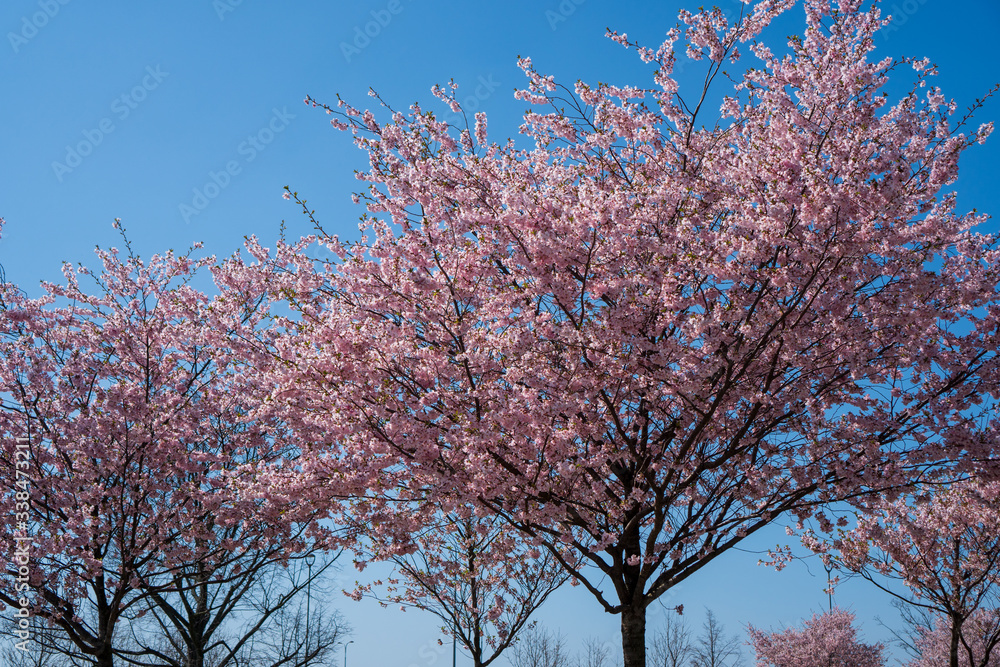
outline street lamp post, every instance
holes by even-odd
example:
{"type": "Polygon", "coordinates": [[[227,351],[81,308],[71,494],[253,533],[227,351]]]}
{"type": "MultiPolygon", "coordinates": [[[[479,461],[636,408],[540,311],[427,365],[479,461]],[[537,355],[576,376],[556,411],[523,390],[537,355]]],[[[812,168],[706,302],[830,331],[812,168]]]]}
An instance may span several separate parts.
{"type": "Polygon", "coordinates": [[[315,554],[309,553],[304,558],[308,570],[307,579],[307,590],[306,594],[307,602],[307,611],[305,620],[306,626],[305,632],[306,654],[307,660],[309,649],[309,633],[311,622],[311,573],[311,569],[315,559],[315,554]]]}
{"type": "Polygon", "coordinates": [[[829,611],[832,612],[832,571],[833,567],[831,563],[827,562],[823,564],[827,574],[827,587],[829,607],[829,611]]]}
{"type": "Polygon", "coordinates": [[[346,642],[344,646],[345,650],[344,657],[344,667],[347,667],[347,651],[349,644],[354,643],[352,639],[351,641],[346,642]]]}

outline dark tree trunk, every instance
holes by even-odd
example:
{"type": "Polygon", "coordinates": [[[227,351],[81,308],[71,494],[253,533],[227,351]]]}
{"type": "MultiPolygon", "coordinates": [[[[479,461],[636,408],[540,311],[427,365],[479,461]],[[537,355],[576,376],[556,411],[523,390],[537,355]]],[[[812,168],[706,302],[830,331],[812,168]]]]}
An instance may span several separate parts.
{"type": "Polygon", "coordinates": [[[112,646],[110,642],[106,642],[100,651],[94,655],[95,663],[96,667],[114,667],[114,654],[112,646]]]}
{"type": "Polygon", "coordinates": [[[646,619],[646,609],[644,605],[625,606],[621,613],[621,626],[624,667],[646,667],[645,629],[646,619]]]}
{"type": "Polygon", "coordinates": [[[206,632],[211,615],[207,605],[209,590],[207,582],[208,577],[204,570],[203,566],[198,564],[197,585],[195,589],[196,603],[193,616],[190,620],[189,635],[190,639],[189,650],[185,667],[204,667],[205,661],[205,651],[208,640],[206,632]]]}
{"type": "Polygon", "coordinates": [[[950,667],[960,667],[958,653],[962,626],[958,619],[953,619],[951,637],[949,663],[950,667]]]}

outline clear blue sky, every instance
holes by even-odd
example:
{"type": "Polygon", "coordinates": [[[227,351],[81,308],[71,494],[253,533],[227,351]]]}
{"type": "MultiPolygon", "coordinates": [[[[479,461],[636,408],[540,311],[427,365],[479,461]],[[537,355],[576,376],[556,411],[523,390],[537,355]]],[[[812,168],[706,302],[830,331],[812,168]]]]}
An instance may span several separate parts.
{"type": "MultiPolygon", "coordinates": [[[[569,84],[577,79],[646,85],[649,70],[633,55],[602,36],[609,26],[655,47],[674,20],[683,1],[511,0],[490,3],[419,0],[269,3],[240,0],[133,1],[7,0],[0,6],[2,89],[0,108],[0,216],[7,220],[0,241],[0,260],[10,279],[33,293],[39,280],[60,280],[60,261],[93,263],[92,248],[120,243],[111,221],[120,216],[142,256],[203,241],[209,254],[229,255],[249,233],[273,240],[284,218],[292,235],[310,232],[305,220],[280,194],[286,183],[309,200],[328,229],[352,239],[360,211],[350,203],[354,171],[366,164],[347,136],[330,128],[327,116],[302,104],[305,95],[333,102],[337,93],[363,107],[369,85],[399,108],[417,100],[433,106],[430,86],[456,79],[462,98],[479,94],[473,103],[489,113],[491,136],[498,140],[515,133],[522,106],[511,95],[523,82],[515,56],[531,56],[538,68],[569,84]],[[358,38],[367,26],[373,37],[358,38]]],[[[992,0],[893,0],[881,6],[907,20],[877,39],[880,53],[927,56],[940,67],[939,85],[963,107],[1000,79],[995,40],[1000,28],[1000,4],[992,0]]],[[[670,605],[683,603],[697,624],[706,605],[732,630],[794,622],[825,606],[822,567],[796,564],[780,574],[756,566],[758,555],[732,552],[674,591],[670,605]]],[[[404,614],[345,599],[337,602],[355,626],[350,665],[418,667],[447,664],[450,651],[434,651],[438,631],[432,617],[413,611],[404,614]]],[[[565,589],[546,606],[538,618],[576,643],[591,634],[617,643],[617,618],[603,614],[583,589],[565,589]]],[[[1000,136],[968,153],[958,186],[960,207],[1000,214],[996,184],[1000,136]]],[[[857,612],[871,638],[887,638],[872,618],[895,619],[895,612],[863,582],[841,587],[836,602],[857,612]]],[[[801,12],[797,10],[770,34],[781,36],[798,30],[801,12]]],[[[990,102],[979,120],[1000,120],[1000,103],[990,102]]],[[[748,546],[761,549],[784,537],[777,530],[748,546]]],[[[649,625],[654,629],[659,608],[654,606],[649,625]]],[[[719,0],[730,9],[735,0],[719,0]]]]}

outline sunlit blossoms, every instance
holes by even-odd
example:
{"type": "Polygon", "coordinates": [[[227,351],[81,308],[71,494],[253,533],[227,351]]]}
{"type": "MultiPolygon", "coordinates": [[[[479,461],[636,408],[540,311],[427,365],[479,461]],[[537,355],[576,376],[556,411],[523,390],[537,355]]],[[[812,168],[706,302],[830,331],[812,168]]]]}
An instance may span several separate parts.
{"type": "Polygon", "coordinates": [[[801,629],[790,628],[783,631],[766,632],[750,627],[749,634],[759,667],[883,667],[886,663],[883,654],[884,646],[880,644],[865,644],[859,641],[854,624],[854,614],[841,609],[835,609],[827,613],[816,615],[805,621],[801,629]]]}
{"type": "MultiPolygon", "coordinates": [[[[686,29],[672,31],[656,50],[610,35],[656,67],[652,88],[577,83],[569,90],[522,58],[529,85],[518,96],[529,103],[519,141],[488,142],[485,118],[477,114],[474,128],[452,128],[419,104],[387,118],[340,101],[333,126],[350,131],[370,159],[361,241],[319,238],[338,259],[320,266],[304,257],[312,237],[269,253],[256,248],[262,268],[238,267],[292,311],[277,347],[274,400],[287,406],[287,421],[314,441],[308,475],[297,479],[303,494],[322,504],[324,485],[334,483],[366,499],[352,506],[353,519],[405,533],[419,524],[407,507],[423,498],[494,514],[555,557],[569,547],[578,557],[562,564],[610,613],[621,614],[625,667],[644,664],[645,609],[651,602],[784,513],[834,530],[825,503],[879,493],[891,501],[901,488],[945,467],[976,471],[991,461],[995,426],[981,419],[997,396],[998,256],[994,238],[974,231],[985,218],[957,211],[953,192],[960,154],[989,133],[989,125],[969,133],[933,82],[934,68],[924,60],[872,58],[873,35],[885,22],[860,2],[805,1],[806,31],[778,50],[753,40],[793,2],[760,2],[731,23],[718,9],[680,15],[686,29]],[[679,47],[701,63],[709,83],[743,51],[756,58],[714,114],[703,89],[683,90],[673,75],[679,47]],[[913,77],[912,89],[897,100],[884,93],[890,77],[913,77]]],[[[436,87],[435,93],[454,108],[454,93],[436,87]]]]}
{"type": "MultiPolygon", "coordinates": [[[[959,210],[954,190],[963,152],[988,138],[992,124],[971,124],[981,99],[965,114],[934,84],[936,69],[925,59],[876,55],[875,36],[888,20],[862,0],[803,0],[802,34],[771,45],[771,23],[799,5],[793,0],[762,0],[728,16],[719,8],[684,11],[661,44],[651,48],[612,30],[607,36],[652,69],[648,86],[560,82],[526,57],[518,62],[528,82],[515,96],[527,105],[518,138],[496,141],[484,112],[455,128],[424,104],[397,111],[374,92],[375,110],[315,101],[369,158],[355,202],[367,206],[357,239],[329,236],[294,189],[284,192],[316,224],[317,234],[272,245],[251,236],[242,253],[218,263],[167,254],[144,263],[106,251],[96,291],[83,291],[73,270],[39,300],[4,285],[0,318],[0,431],[4,435],[2,509],[16,510],[16,441],[30,440],[40,501],[31,508],[40,562],[30,593],[53,624],[80,635],[79,649],[109,667],[114,626],[181,568],[216,572],[238,554],[260,548],[281,565],[315,546],[351,550],[359,571],[380,560],[399,569],[381,581],[359,583],[352,595],[436,612],[482,665],[498,656],[550,592],[565,580],[583,587],[603,611],[620,616],[624,667],[646,667],[647,608],[779,518],[816,528],[809,545],[871,578],[896,576],[922,602],[948,619],[950,665],[970,641],[962,631],[996,591],[997,403],[1000,398],[1000,253],[995,235],[979,233],[987,217],[959,210]],[[217,296],[193,288],[195,270],[210,267],[217,296]],[[703,73],[703,86],[687,87],[678,60],[703,73]]],[[[832,611],[784,633],[751,632],[761,666],[884,665],[883,646],[859,641],[849,612],[832,611]]],[[[462,111],[455,85],[431,89],[452,119],[462,111]]],[[[710,613],[707,634],[722,636],[710,613]]]]}

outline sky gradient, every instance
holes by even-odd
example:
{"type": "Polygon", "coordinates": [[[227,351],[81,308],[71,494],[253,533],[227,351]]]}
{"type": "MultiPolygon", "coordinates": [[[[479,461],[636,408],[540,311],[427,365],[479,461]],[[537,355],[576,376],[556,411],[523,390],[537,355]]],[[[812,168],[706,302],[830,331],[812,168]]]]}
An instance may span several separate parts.
{"type": "MultiPolygon", "coordinates": [[[[123,1],[7,0],[0,8],[3,102],[0,108],[0,217],[7,219],[0,240],[0,261],[8,278],[34,295],[40,280],[61,281],[61,261],[94,265],[93,248],[122,244],[111,222],[120,217],[141,257],[203,241],[206,254],[231,255],[251,233],[271,244],[285,219],[290,237],[311,232],[307,219],[280,195],[286,184],[306,199],[329,231],[356,239],[359,210],[349,198],[358,185],[352,172],[366,167],[366,157],[328,123],[328,116],[303,104],[306,94],[333,105],[338,93],[358,107],[369,106],[369,86],[399,109],[416,101],[442,114],[448,110],[430,95],[430,87],[454,79],[467,109],[487,111],[492,141],[515,135],[524,106],[511,94],[525,82],[515,59],[530,55],[537,69],[569,85],[578,79],[651,86],[650,67],[603,35],[607,26],[655,47],[675,21],[678,8],[697,6],[680,0],[619,2],[592,0],[473,2],[414,0],[364,0],[352,3],[307,0],[279,5],[248,0],[123,1]]],[[[994,40],[1000,25],[1000,4],[992,0],[894,0],[880,5],[898,21],[878,35],[877,54],[927,56],[940,67],[939,85],[964,108],[1000,80],[994,40]]],[[[794,563],[781,574],[756,565],[761,554],[732,551],[669,594],[669,605],[684,604],[691,623],[700,625],[707,605],[731,631],[795,623],[826,606],[825,573],[818,562],[794,563]]],[[[450,662],[450,647],[437,647],[437,624],[429,614],[380,609],[374,602],[355,603],[345,598],[333,600],[355,627],[348,664],[376,667],[430,667],[450,662]]],[[[618,619],[603,613],[585,590],[565,588],[537,616],[547,627],[561,630],[574,649],[589,634],[618,645],[618,619]]],[[[1000,137],[968,151],[957,186],[959,207],[1000,214],[996,182],[1000,137]]],[[[889,634],[874,618],[894,624],[898,614],[865,582],[849,582],[837,590],[836,603],[856,611],[869,640],[889,641],[889,634]]],[[[801,9],[795,9],[765,35],[779,39],[801,29],[801,9]]],[[[749,543],[748,549],[764,549],[785,538],[779,526],[749,543]]],[[[972,125],[1000,118],[1000,102],[991,99],[972,125]]],[[[702,71],[695,62],[683,70],[681,85],[693,85],[702,71]]],[[[340,587],[351,588],[358,575],[346,559],[340,587]]],[[[654,631],[662,608],[653,605],[648,626],[654,631]]],[[[728,12],[737,7],[736,0],[720,0],[728,12]]],[[[904,91],[908,78],[891,91],[904,91]]]]}

